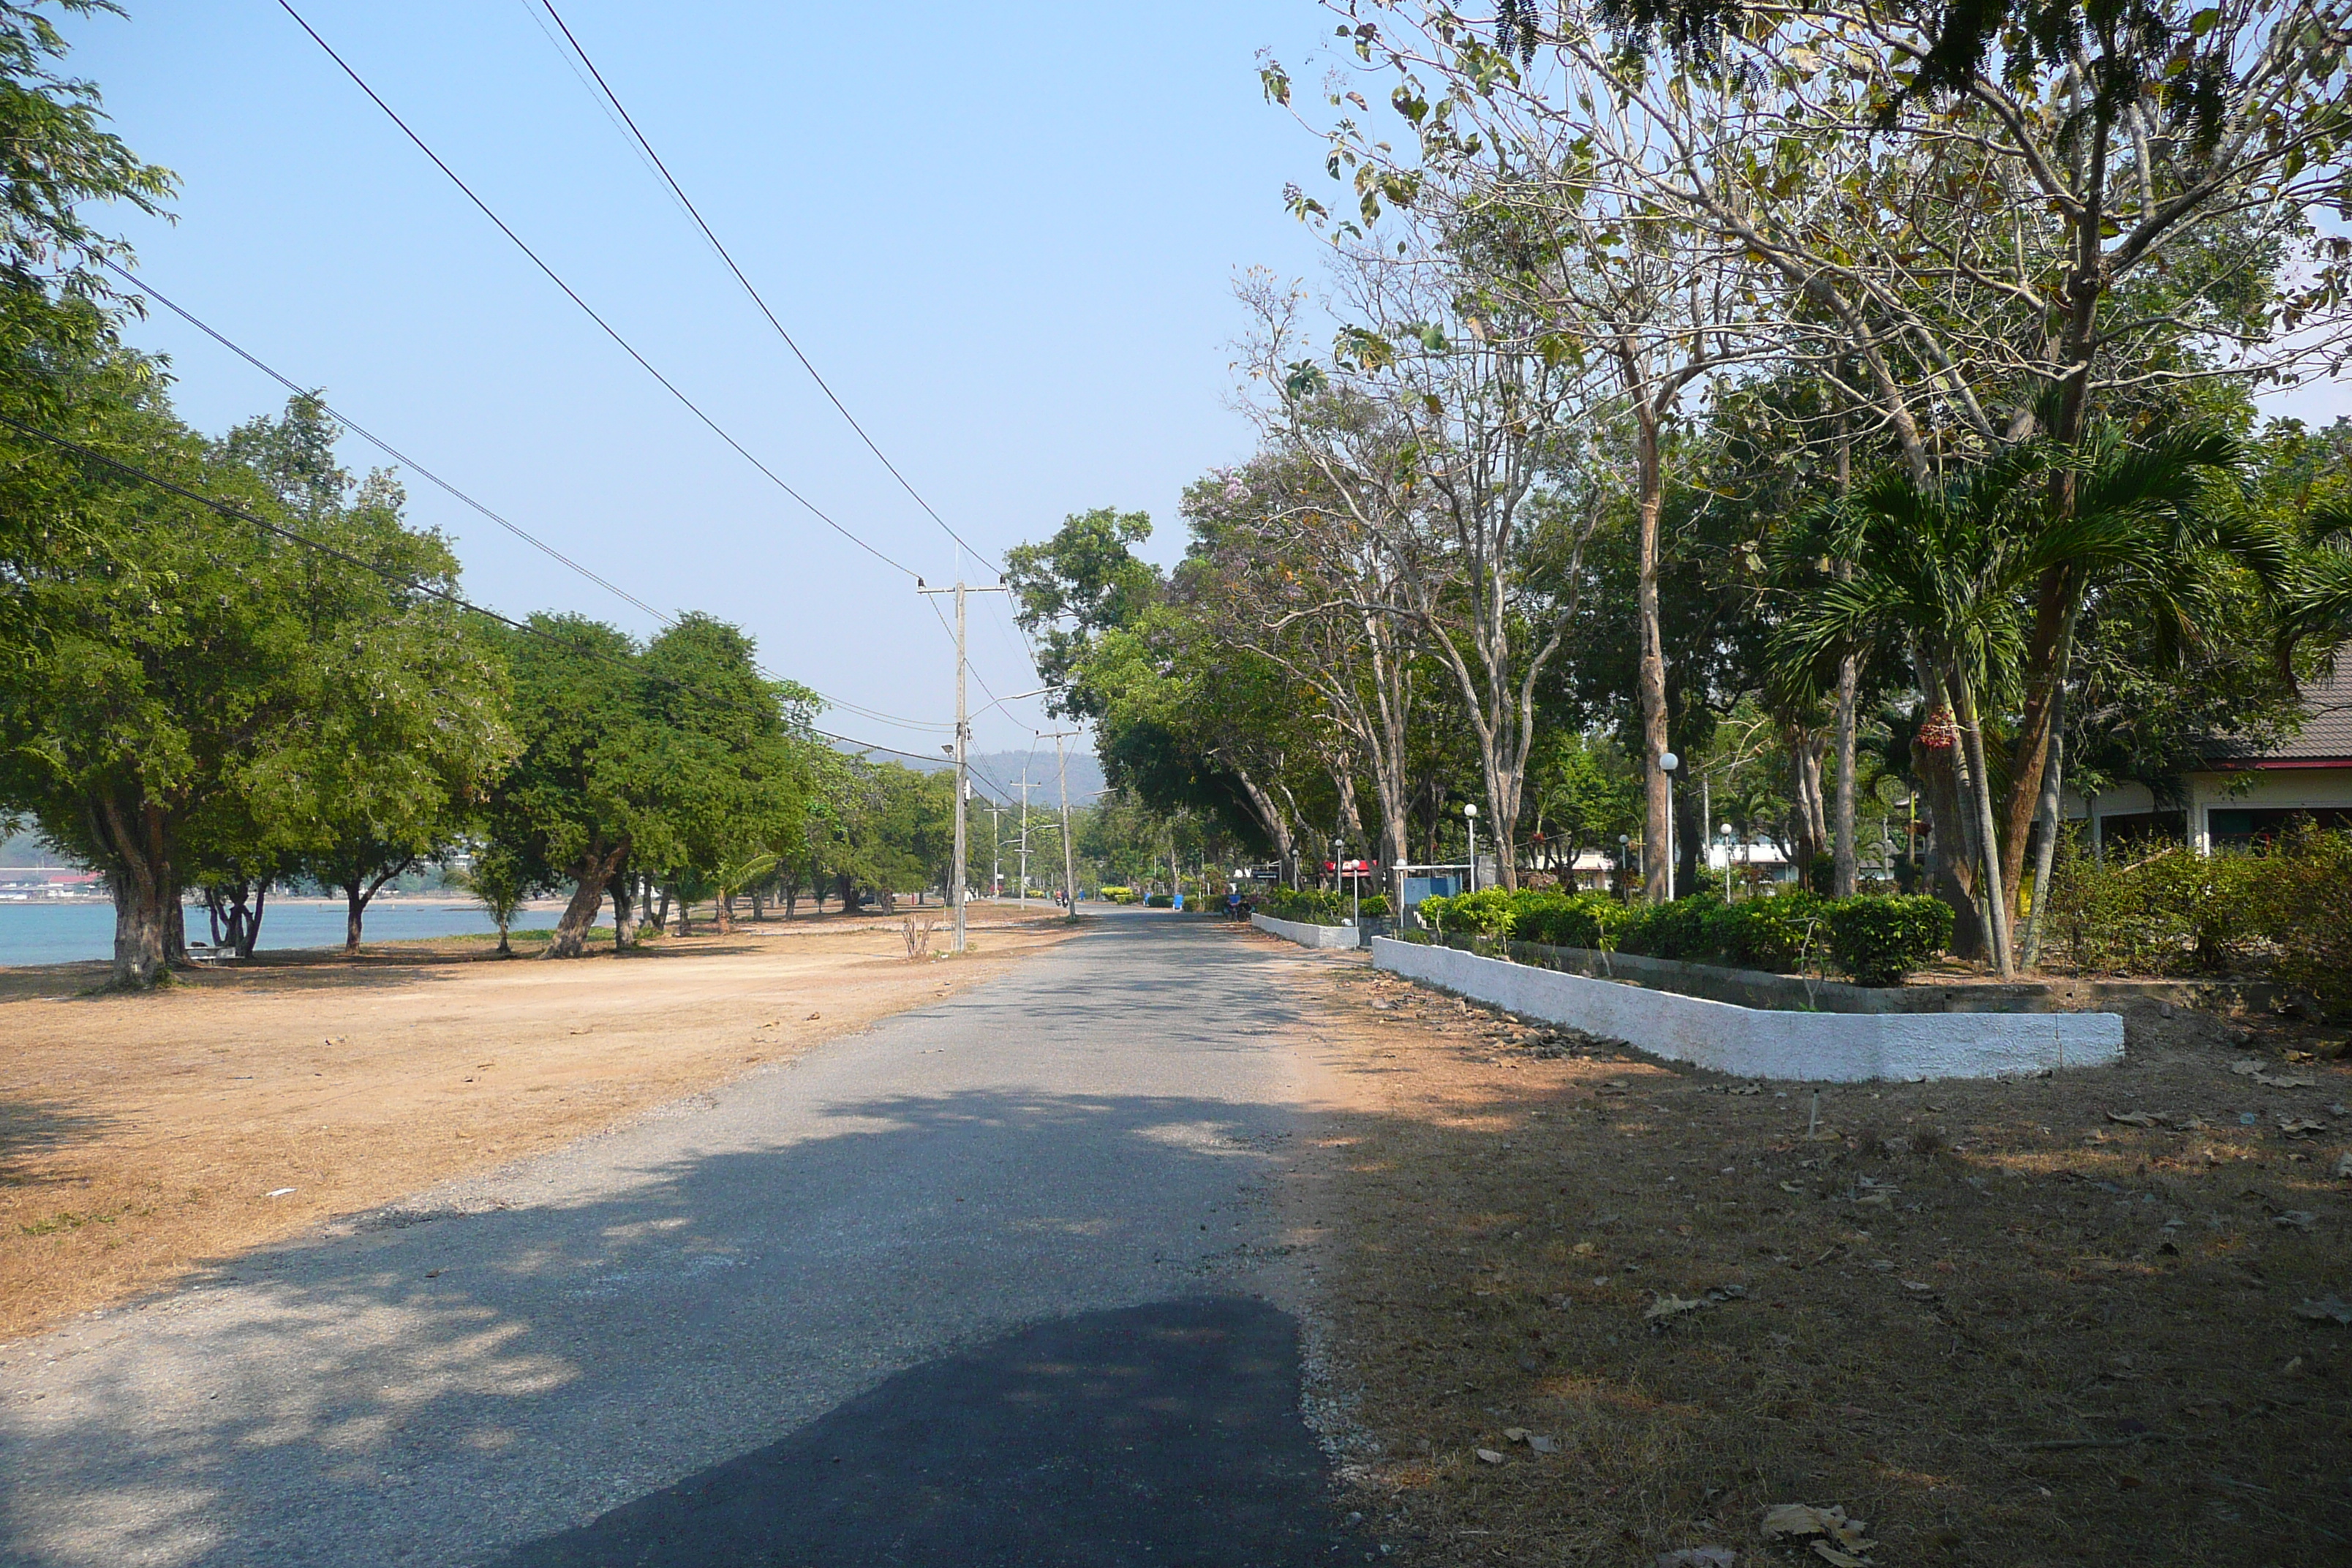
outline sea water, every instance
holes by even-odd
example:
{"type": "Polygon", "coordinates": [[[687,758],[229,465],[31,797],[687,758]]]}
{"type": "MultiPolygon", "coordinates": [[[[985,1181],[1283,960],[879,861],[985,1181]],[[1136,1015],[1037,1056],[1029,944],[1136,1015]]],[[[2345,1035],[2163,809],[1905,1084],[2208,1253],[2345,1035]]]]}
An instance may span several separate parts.
{"type": "MultiPolygon", "coordinates": [[[[0,902],[0,967],[108,959],[112,956],[114,912],[110,903],[94,900],[88,902],[0,902]]],[[[368,942],[495,932],[495,923],[479,906],[460,900],[404,900],[371,906],[363,920],[363,939],[368,942]]],[[[341,946],[347,913],[341,905],[270,901],[265,905],[257,949],[270,951],[341,946]]],[[[201,905],[190,905],[185,911],[185,930],[190,942],[209,942],[211,927],[201,905]]],[[[532,916],[519,923],[551,924],[551,918],[532,916]]]]}

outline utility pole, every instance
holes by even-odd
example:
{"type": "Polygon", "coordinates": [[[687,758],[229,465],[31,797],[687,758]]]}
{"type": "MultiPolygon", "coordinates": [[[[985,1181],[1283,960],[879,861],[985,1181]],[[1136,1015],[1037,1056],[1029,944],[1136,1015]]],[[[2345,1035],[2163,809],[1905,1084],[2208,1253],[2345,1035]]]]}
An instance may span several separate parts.
{"type": "Polygon", "coordinates": [[[992,901],[1001,900],[1002,867],[1001,862],[1001,805],[992,799],[987,806],[992,815],[992,901]]]}
{"type": "Polygon", "coordinates": [[[1055,731],[1051,733],[1055,742],[1058,781],[1061,804],[1060,818],[1065,851],[1065,884],[1069,917],[1076,919],[1075,860],[1070,831],[1066,755],[1063,742],[1079,731],[1055,731]]]}
{"type": "Polygon", "coordinates": [[[956,679],[954,841],[950,894],[953,903],[952,952],[962,952],[967,947],[966,894],[968,755],[971,734],[967,703],[967,627],[966,595],[971,593],[1007,592],[1003,586],[971,586],[960,579],[951,588],[931,589],[918,582],[918,591],[925,595],[952,594],[955,605],[956,679]]]}
{"type": "Polygon", "coordinates": [[[1029,867],[1028,851],[1028,826],[1029,792],[1035,783],[1026,778],[1026,768],[1024,764],[1024,777],[1016,784],[1022,794],[1019,847],[1020,890],[1016,901],[1025,911],[1027,879],[1029,867]]]}

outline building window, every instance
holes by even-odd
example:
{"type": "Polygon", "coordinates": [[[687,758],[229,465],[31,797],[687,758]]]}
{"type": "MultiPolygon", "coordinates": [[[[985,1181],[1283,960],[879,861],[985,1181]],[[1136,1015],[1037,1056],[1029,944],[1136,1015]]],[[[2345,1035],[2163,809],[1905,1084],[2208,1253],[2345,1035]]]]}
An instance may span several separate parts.
{"type": "Polygon", "coordinates": [[[2187,814],[2183,811],[2159,811],[2144,813],[2104,816],[2098,819],[2099,841],[2103,848],[2123,851],[2182,845],[2187,841],[2187,814]]]}
{"type": "Polygon", "coordinates": [[[2212,808],[2207,810],[2207,832],[2213,848],[2260,849],[2269,847],[2298,822],[2306,822],[2324,829],[2352,829],[2352,808],[2334,807],[2292,808],[2212,808]]]}

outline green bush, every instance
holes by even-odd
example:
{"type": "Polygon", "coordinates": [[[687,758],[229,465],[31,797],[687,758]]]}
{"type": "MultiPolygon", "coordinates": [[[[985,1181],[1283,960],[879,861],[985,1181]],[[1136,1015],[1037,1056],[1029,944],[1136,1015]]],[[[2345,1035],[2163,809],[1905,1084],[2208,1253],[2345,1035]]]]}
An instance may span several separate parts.
{"type": "Polygon", "coordinates": [[[2352,833],[2304,826],[2258,852],[2220,851],[2205,856],[2180,846],[2139,861],[2095,862],[2073,841],[2063,845],[2052,886],[2044,943],[2080,972],[2148,974],[2217,974],[2265,966],[2281,981],[2310,989],[2330,1011],[2352,1009],[2352,833]]]}
{"type": "Polygon", "coordinates": [[[1744,900],[1725,910],[1737,921],[1736,935],[1722,948],[1728,961],[1739,965],[1772,971],[1791,971],[1823,957],[1829,947],[1829,931],[1824,928],[1833,901],[1799,889],[1769,898],[1744,900]]]}
{"type": "Polygon", "coordinates": [[[1349,914],[1349,903],[1345,896],[1330,889],[1276,888],[1260,901],[1260,910],[1273,918],[1306,923],[1337,925],[1344,923],[1349,914]]]}
{"type": "Polygon", "coordinates": [[[1895,985],[1948,946],[1954,922],[1951,907],[1927,895],[1887,897],[1860,897],[1826,903],[1832,956],[1840,967],[1863,985],[1895,985]]]}
{"type": "Polygon", "coordinates": [[[1386,919],[1390,913],[1390,902],[1384,894],[1371,894],[1361,899],[1359,912],[1363,919],[1386,919]]]}
{"type": "Polygon", "coordinates": [[[1672,960],[1788,973],[1826,958],[1852,974],[1895,975],[1896,979],[1870,979],[1864,984],[1893,984],[1943,948],[1949,937],[1949,910],[1934,900],[1867,897],[1834,901],[1799,889],[1775,897],[1723,903],[1709,894],[1699,894],[1631,912],[1617,943],[1623,952],[1672,960]],[[1849,911],[1850,941],[1842,950],[1837,934],[1840,917],[1849,911]],[[1913,909],[1918,904],[1935,904],[1941,915],[1913,909]]]}
{"type": "Polygon", "coordinates": [[[1173,907],[1171,895],[1154,893],[1148,896],[1144,901],[1146,907],[1153,909],[1166,909],[1173,907]]]}
{"type": "Polygon", "coordinates": [[[2339,1017],[2352,1010],[2352,831],[2316,831],[2305,826],[2290,833],[2264,858],[2264,873],[2255,882],[2249,900],[2261,929],[2276,952],[2274,972],[2281,980],[2310,989],[2330,1013],[2339,1017]]]}
{"type": "Polygon", "coordinates": [[[2183,846],[2168,848],[2141,861],[2098,864],[2071,846],[2053,874],[2046,942],[2064,952],[2079,970],[2157,975],[2221,973],[2255,956],[2263,942],[2265,922],[2256,910],[2269,858],[2229,851],[2204,857],[2183,846]]]}
{"type": "Polygon", "coordinates": [[[1720,958],[1719,943],[1725,928],[1714,918],[1727,907],[1711,895],[1701,894],[1638,908],[1624,928],[1619,942],[1620,950],[1633,954],[1691,962],[1716,962],[1720,958]]]}
{"type": "Polygon", "coordinates": [[[1553,946],[1608,950],[1616,947],[1619,934],[1634,915],[1631,908],[1603,894],[1587,893],[1570,896],[1547,893],[1529,895],[1514,930],[1517,940],[1553,946]]]}

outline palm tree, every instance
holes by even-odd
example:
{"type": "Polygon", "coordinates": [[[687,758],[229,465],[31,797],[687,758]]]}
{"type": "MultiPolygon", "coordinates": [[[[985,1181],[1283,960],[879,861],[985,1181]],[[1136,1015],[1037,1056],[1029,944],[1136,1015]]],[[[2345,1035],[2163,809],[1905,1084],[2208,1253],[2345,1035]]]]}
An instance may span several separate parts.
{"type": "Polygon", "coordinates": [[[709,881],[716,898],[716,912],[720,934],[731,933],[731,900],[743,890],[758,883],[775,869],[780,857],[772,853],[760,851],[730,864],[722,864],[709,874],[709,881]]]}
{"type": "MultiPolygon", "coordinates": [[[[1955,826],[1978,880],[1974,911],[1986,951],[2002,977],[2013,976],[2012,905],[2023,853],[2004,857],[1984,738],[1985,712],[2003,710],[2018,697],[2028,609],[2045,574],[2064,571],[2084,586],[2069,610],[2061,658],[2071,658],[2073,623],[2085,593],[2136,595],[2169,607],[2185,622],[2209,572],[2222,557],[2267,563],[2272,542],[2256,527],[2231,521],[2231,509],[2205,506],[2217,480],[2234,475],[2243,459],[2238,442],[2222,433],[2187,429],[2134,446],[2105,428],[2070,447],[2038,439],[2009,447],[1958,478],[1923,483],[1890,472],[1807,518],[1784,549],[1810,549],[1847,566],[1779,630],[1771,652],[1775,683],[1794,693],[1818,693],[1841,658],[1891,644],[1906,647],[1933,713],[1948,715],[1963,805],[1955,826]],[[2073,479],[2071,510],[2053,507],[2053,477],[2073,479]]],[[[2054,762],[2042,791],[2047,815],[2054,818],[2058,783],[2054,762]]]]}
{"type": "Polygon", "coordinates": [[[2283,629],[2290,640],[2282,656],[2291,657],[2293,645],[2314,640],[2333,650],[2352,642],[2352,496],[2339,496],[2311,509],[2303,519],[2302,537],[2294,542],[2287,566],[2283,629]]]}

